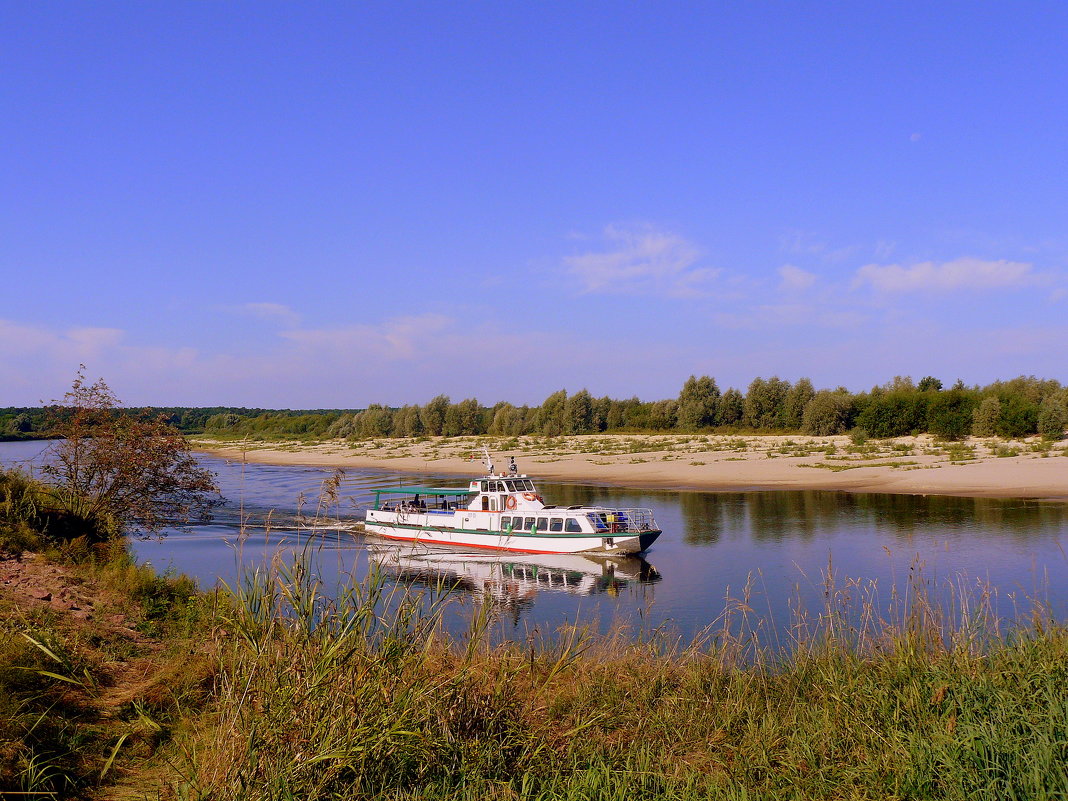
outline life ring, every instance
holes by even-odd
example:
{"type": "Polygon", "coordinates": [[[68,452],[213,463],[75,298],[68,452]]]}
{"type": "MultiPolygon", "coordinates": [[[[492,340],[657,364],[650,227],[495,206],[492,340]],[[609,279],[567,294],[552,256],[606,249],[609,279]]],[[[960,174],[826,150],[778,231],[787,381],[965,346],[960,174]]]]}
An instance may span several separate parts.
{"type": "Polygon", "coordinates": [[[538,499],[537,495],[533,493],[524,493],[524,498],[529,501],[533,501],[538,499]]]}
{"type": "Polygon", "coordinates": [[[517,505],[517,501],[515,497],[510,495],[506,499],[505,504],[506,508],[510,510],[515,509],[517,505]]]}

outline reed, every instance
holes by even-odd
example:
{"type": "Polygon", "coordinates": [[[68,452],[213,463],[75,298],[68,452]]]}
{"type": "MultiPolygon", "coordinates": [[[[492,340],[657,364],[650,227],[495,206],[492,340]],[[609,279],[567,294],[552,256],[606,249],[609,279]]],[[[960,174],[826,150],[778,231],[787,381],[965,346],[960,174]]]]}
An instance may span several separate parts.
{"type": "Polygon", "coordinates": [[[730,798],[775,797],[1044,798],[1068,795],[1068,635],[1040,606],[1003,621],[989,592],[962,587],[951,603],[936,603],[922,580],[881,608],[875,585],[826,579],[823,608],[796,611],[789,643],[767,645],[768,622],[755,612],[745,590],[699,638],[685,644],[661,632],[637,638],[619,630],[602,636],[574,627],[524,643],[491,644],[489,604],[477,607],[464,636],[447,635],[441,617],[451,598],[445,587],[425,595],[391,585],[380,575],[325,593],[307,552],[290,564],[279,562],[233,589],[213,699],[188,734],[179,740],[182,797],[223,799],[458,798],[730,798]]]}

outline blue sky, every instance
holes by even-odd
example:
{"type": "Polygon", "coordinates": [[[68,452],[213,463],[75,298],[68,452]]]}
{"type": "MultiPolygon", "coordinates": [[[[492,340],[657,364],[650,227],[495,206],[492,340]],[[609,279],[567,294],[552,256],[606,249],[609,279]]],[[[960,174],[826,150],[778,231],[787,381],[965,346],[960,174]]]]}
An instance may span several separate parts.
{"type": "Polygon", "coordinates": [[[649,399],[674,396],[691,372],[744,388],[757,374],[862,389],[901,373],[978,383],[1025,374],[1068,379],[1068,6],[1062,3],[113,3],[8,2],[0,6],[0,319],[0,405],[32,404],[61,395],[82,362],[130,404],[337,407],[425,402],[435,394],[534,404],[558,388],[649,399]]]}

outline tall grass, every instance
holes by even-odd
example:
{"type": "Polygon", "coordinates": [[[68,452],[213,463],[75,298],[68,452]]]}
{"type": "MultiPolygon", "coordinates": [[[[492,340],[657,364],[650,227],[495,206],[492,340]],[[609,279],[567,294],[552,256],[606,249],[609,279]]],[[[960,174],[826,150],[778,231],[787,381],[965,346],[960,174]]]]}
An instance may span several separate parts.
{"type": "Polygon", "coordinates": [[[550,639],[491,645],[486,614],[476,614],[465,637],[450,637],[440,623],[449,594],[435,592],[429,601],[410,590],[392,588],[377,574],[328,598],[305,556],[252,575],[233,591],[214,701],[194,734],[181,741],[184,797],[221,799],[462,798],[737,798],[764,797],[1053,798],[1068,795],[1068,635],[1042,612],[1006,626],[983,591],[962,594],[946,609],[932,603],[921,582],[880,614],[872,585],[828,582],[822,610],[796,611],[791,642],[771,648],[757,635],[766,626],[742,593],[715,626],[690,643],[566,629],[550,639]]]}

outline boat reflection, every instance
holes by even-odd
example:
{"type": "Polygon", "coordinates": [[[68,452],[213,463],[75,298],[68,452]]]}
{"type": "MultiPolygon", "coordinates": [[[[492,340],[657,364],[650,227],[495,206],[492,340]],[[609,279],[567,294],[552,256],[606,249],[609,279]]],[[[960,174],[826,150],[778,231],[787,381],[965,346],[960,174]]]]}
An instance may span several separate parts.
{"type": "Polygon", "coordinates": [[[531,554],[464,552],[427,549],[423,547],[388,545],[367,543],[370,562],[384,573],[402,582],[467,593],[500,609],[515,612],[532,607],[539,591],[583,596],[607,595],[615,597],[625,588],[655,583],[662,577],[651,564],[638,556],[617,556],[609,557],[575,554],[531,554]]]}

